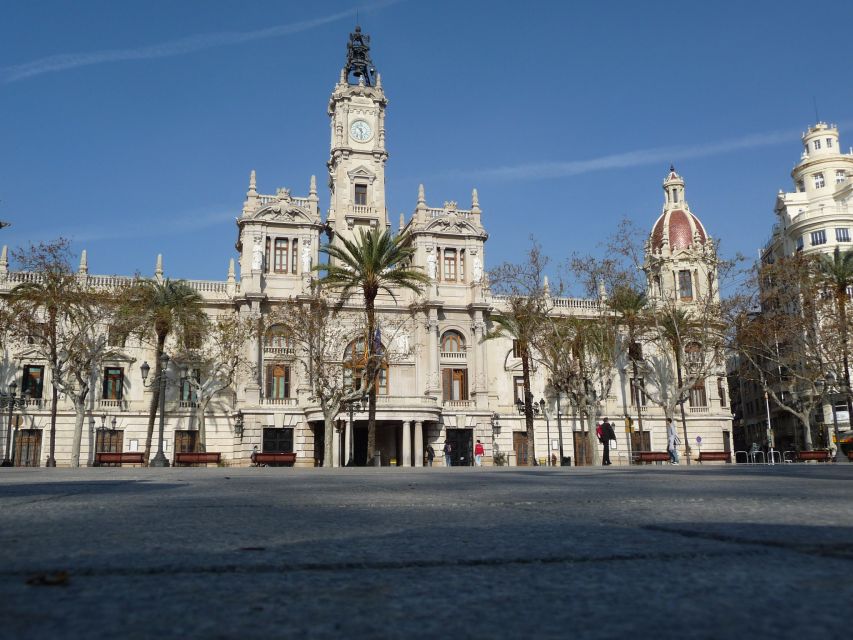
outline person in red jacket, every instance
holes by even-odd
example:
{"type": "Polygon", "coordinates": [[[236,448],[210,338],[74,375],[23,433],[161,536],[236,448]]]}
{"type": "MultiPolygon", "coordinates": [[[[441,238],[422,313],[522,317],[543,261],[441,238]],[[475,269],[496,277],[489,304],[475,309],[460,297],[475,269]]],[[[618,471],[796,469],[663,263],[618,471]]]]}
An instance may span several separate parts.
{"type": "Polygon", "coordinates": [[[484,453],[484,448],[480,440],[477,440],[474,450],[475,462],[476,466],[482,466],[482,460],[484,453]]]}

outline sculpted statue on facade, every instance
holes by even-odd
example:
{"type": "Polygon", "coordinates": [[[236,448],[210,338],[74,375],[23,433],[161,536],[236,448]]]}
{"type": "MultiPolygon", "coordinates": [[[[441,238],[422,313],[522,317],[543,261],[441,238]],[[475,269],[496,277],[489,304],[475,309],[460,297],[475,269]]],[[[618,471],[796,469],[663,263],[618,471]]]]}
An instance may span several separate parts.
{"type": "Polygon", "coordinates": [[[255,236],[252,252],[252,261],[251,266],[252,270],[262,270],[264,257],[263,253],[262,240],[261,236],[255,236]]]}
{"type": "Polygon", "coordinates": [[[303,240],[301,256],[302,266],[302,273],[305,274],[309,273],[311,269],[312,255],[312,239],[309,237],[303,240]]]}
{"type": "Polygon", "coordinates": [[[427,257],[427,273],[430,279],[435,280],[437,275],[437,271],[436,258],[434,253],[430,252],[427,257]]]}

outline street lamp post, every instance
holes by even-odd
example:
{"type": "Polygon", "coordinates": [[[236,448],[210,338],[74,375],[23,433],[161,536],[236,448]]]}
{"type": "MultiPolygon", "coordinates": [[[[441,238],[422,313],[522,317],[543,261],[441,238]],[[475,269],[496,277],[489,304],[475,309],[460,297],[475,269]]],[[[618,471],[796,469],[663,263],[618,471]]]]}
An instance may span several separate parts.
{"type": "MultiPolygon", "coordinates": [[[[844,458],[840,455],[840,443],[835,396],[840,392],[836,386],[836,379],[833,373],[826,374],[825,381],[820,381],[819,390],[821,390],[820,387],[825,387],[826,391],[831,394],[830,401],[832,406],[833,424],[834,436],[836,448],[835,453],[835,462],[837,463],[844,458]]],[[[847,390],[842,381],[842,387],[841,392],[847,397],[847,390]]]]}
{"type": "Polygon", "coordinates": [[[348,459],[346,465],[349,467],[354,465],[354,411],[361,411],[361,406],[360,399],[355,399],[350,401],[349,402],[349,436],[346,443],[347,449],[347,455],[348,459]]]}
{"type": "Polygon", "coordinates": [[[558,391],[557,396],[557,418],[558,438],[559,442],[560,464],[561,467],[564,463],[564,454],[563,441],[561,419],[561,407],[560,402],[561,396],[561,392],[558,391]]]}
{"type": "Polygon", "coordinates": [[[147,362],[143,362],[141,369],[144,386],[152,386],[157,383],[159,390],[159,420],[158,451],[154,458],[150,461],[149,466],[154,467],[166,467],[170,466],[167,458],[165,457],[163,449],[164,433],[165,391],[166,371],[170,360],[168,354],[162,353],[160,361],[160,374],[158,380],[150,385],[145,385],[150,368],[147,362]]]}
{"type": "Polygon", "coordinates": [[[17,389],[17,383],[13,380],[8,386],[8,401],[9,411],[7,423],[7,432],[5,452],[4,458],[0,466],[5,467],[12,467],[11,452],[12,425],[16,391],[17,389]]]}
{"type": "Polygon", "coordinates": [[[541,411],[546,421],[546,436],[547,440],[546,455],[547,455],[546,462],[546,466],[551,466],[551,451],[550,430],[550,426],[549,417],[545,410],[546,402],[544,398],[542,398],[539,403],[541,411]]]}

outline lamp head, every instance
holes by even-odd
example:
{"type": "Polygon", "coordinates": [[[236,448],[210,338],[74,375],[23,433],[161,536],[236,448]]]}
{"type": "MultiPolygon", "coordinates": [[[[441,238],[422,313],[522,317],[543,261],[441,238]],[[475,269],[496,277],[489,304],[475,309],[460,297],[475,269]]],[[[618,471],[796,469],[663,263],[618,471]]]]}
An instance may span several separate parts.
{"type": "Polygon", "coordinates": [[[143,383],[147,380],[150,370],[150,365],[146,362],[148,361],[144,361],[140,368],[142,377],[143,383]]]}
{"type": "Polygon", "coordinates": [[[13,380],[8,386],[9,392],[11,396],[15,396],[17,391],[17,382],[13,380]]]}

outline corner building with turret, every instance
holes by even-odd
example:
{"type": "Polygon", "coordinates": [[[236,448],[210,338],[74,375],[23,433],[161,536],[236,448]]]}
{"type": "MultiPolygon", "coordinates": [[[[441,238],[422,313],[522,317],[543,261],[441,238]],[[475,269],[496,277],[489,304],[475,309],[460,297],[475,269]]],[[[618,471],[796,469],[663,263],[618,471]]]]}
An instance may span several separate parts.
{"type": "MultiPolygon", "coordinates": [[[[423,466],[427,446],[436,452],[435,466],[443,466],[442,446],[450,441],[454,465],[471,465],[476,440],[485,446],[484,464],[534,464],[528,455],[524,418],[516,404],[523,397],[521,363],[508,339],[483,340],[491,327],[490,316],[505,303],[489,291],[484,274],[487,233],[476,189],[470,193],[470,205],[448,200],[432,206],[422,184],[411,217],[393,222],[411,233],[416,251],[414,261],[431,279],[420,296],[406,291],[378,295],[376,310],[387,317],[408,315],[413,304],[417,310],[393,337],[396,355],[378,385],[376,446],[383,465],[423,466]]],[[[347,60],[329,99],[330,141],[328,168],[329,209],[324,218],[320,210],[317,178],[311,177],[307,195],[295,195],[289,188],[262,189],[263,179],[252,171],[238,224],[237,255],[224,282],[188,281],[202,296],[211,316],[229,310],[261,320],[279,304],[311,293],[322,242],[356,237],[361,229],[391,229],[385,198],[385,166],[388,161],[385,90],[369,56],[369,37],[356,28],[347,47],[347,60]]],[[[312,397],[299,357],[285,337],[274,329],[245,345],[253,367],[211,402],[206,419],[206,450],[221,453],[222,464],[249,466],[252,452],[295,452],[297,466],[319,466],[323,456],[323,414],[312,397]]],[[[648,239],[646,264],[653,295],[689,300],[717,276],[704,260],[714,244],[684,199],[684,181],[673,169],[664,182],[665,206],[648,239]]],[[[145,439],[150,393],[141,380],[140,363],[153,360],[152,349],[129,340],[103,369],[90,397],[92,414],[83,437],[81,465],[101,451],[141,451],[145,439]]],[[[601,416],[609,416],[616,426],[617,446],[610,454],[614,464],[628,464],[634,449],[666,451],[664,413],[631,390],[632,376],[624,362],[618,367],[601,416]],[[638,411],[642,412],[645,443],[623,426],[629,416],[636,425],[638,411]]],[[[589,463],[584,422],[564,396],[559,406],[542,367],[533,367],[532,389],[537,406],[535,421],[537,463],[562,456],[573,465],[589,463]]],[[[700,436],[707,450],[728,450],[731,419],[722,371],[698,383],[686,416],[688,437],[700,436]]],[[[48,452],[48,393],[31,394],[12,438],[17,464],[43,465],[48,452]]],[[[165,456],[173,463],[175,451],[193,451],[198,433],[193,400],[179,384],[166,388],[165,456]]],[[[333,444],[333,465],[367,464],[367,409],[343,409],[340,414],[333,444]]],[[[47,367],[23,346],[12,353],[18,384],[46,390],[47,367]]],[[[61,466],[69,464],[74,413],[70,403],[57,408],[56,461],[61,466]]],[[[555,313],[592,316],[600,300],[565,298],[552,300],[555,313]]],[[[0,265],[1,291],[8,291],[28,275],[9,272],[5,259],[0,265]]],[[[131,278],[90,276],[83,256],[79,276],[109,287],[131,278]]],[[[352,358],[360,337],[354,329],[351,342],[340,345],[342,362],[352,358]]],[[[362,304],[358,292],[343,305],[356,312],[362,304]]],[[[154,277],[165,277],[160,259],[154,277]]]]}

